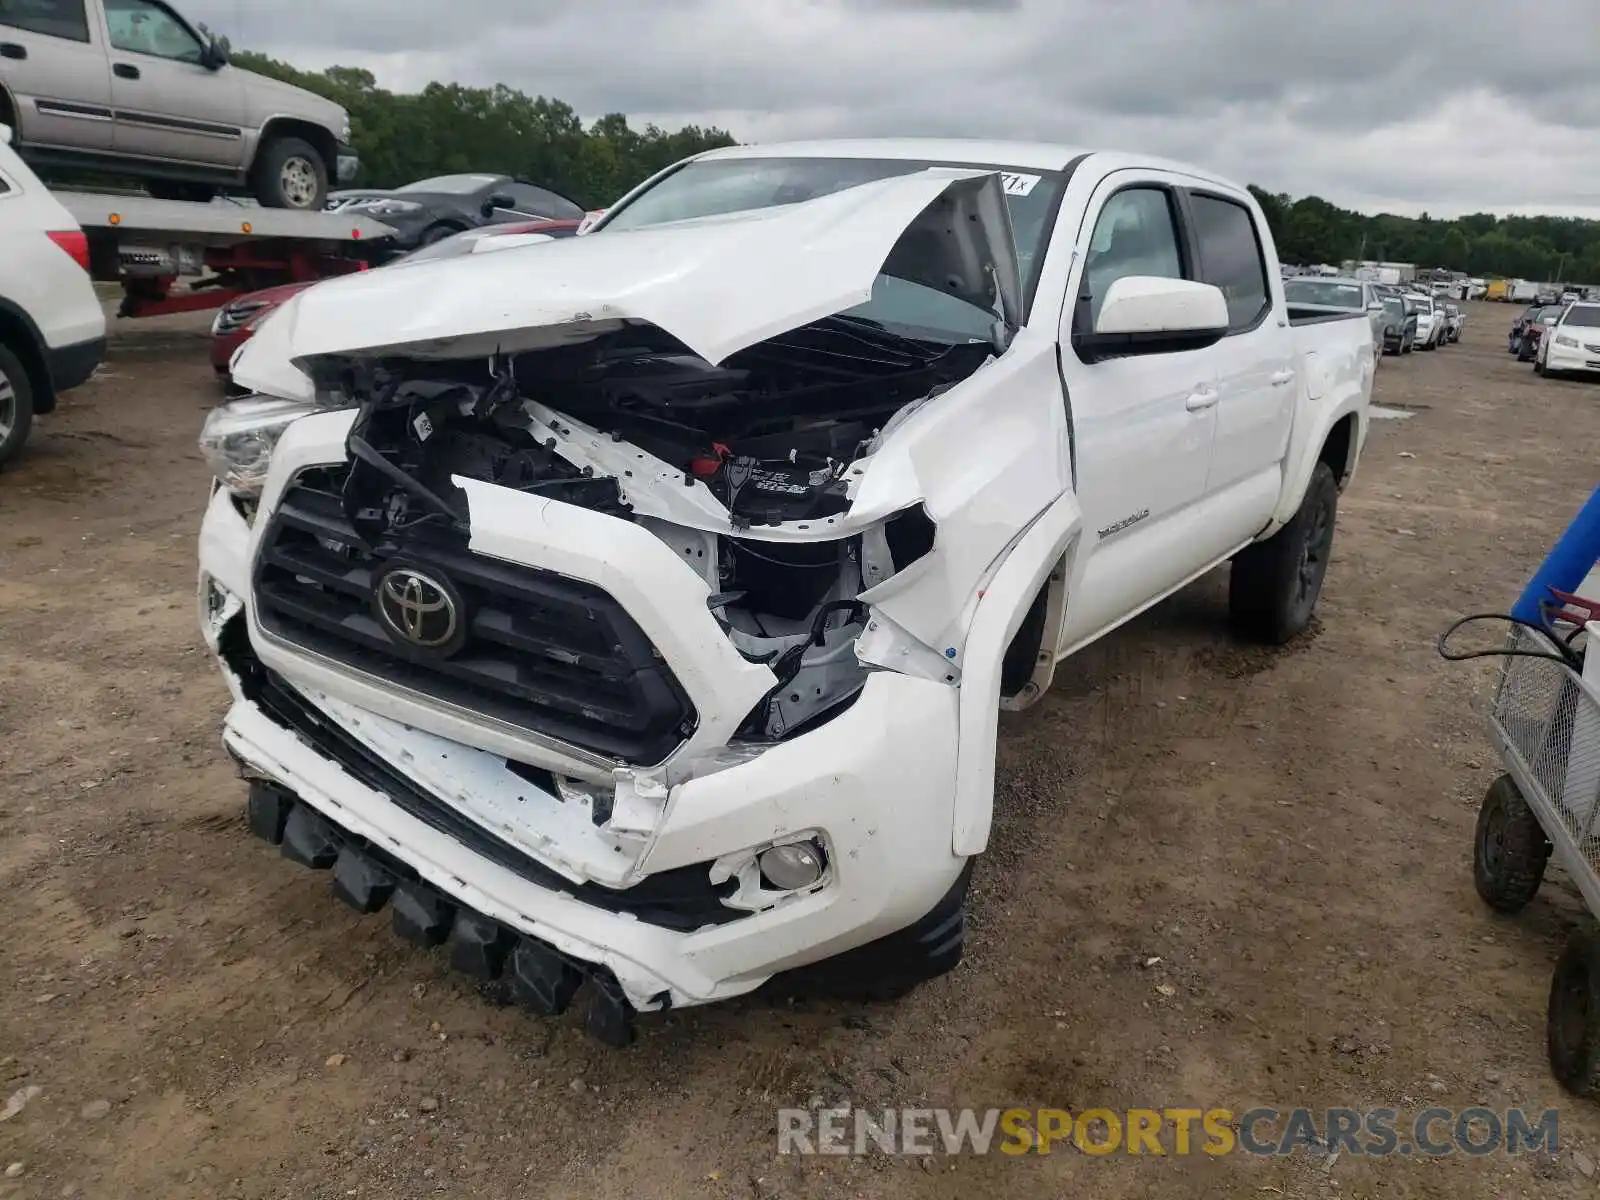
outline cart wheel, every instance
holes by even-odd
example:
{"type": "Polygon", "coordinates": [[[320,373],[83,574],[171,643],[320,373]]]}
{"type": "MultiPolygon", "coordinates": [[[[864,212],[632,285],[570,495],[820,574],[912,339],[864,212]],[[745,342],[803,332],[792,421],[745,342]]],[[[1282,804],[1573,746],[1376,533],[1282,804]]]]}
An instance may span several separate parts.
{"type": "Polygon", "coordinates": [[[1495,910],[1509,914],[1521,910],[1538,891],[1552,847],[1510,775],[1502,775],[1491,784],[1481,806],[1476,828],[1474,860],[1474,881],[1480,897],[1495,910]]]}
{"type": "Polygon", "coordinates": [[[1594,1095],[1600,1088],[1600,932],[1591,927],[1575,931],[1569,938],[1553,974],[1547,1012],[1547,1050],[1552,1070],[1560,1084],[1578,1096],[1594,1095]]]}

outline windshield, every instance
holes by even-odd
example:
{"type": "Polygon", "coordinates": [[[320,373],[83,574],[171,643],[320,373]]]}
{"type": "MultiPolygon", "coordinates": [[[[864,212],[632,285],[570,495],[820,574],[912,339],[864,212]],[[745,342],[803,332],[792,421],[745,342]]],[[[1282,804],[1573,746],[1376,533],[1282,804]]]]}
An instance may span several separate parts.
{"type": "Polygon", "coordinates": [[[1574,306],[1568,312],[1563,324],[1567,326],[1590,328],[1600,328],[1600,306],[1574,306]]]}
{"type": "Polygon", "coordinates": [[[1560,319],[1562,309],[1556,306],[1552,306],[1541,309],[1538,319],[1539,323],[1548,324],[1553,324],[1560,319]]]}
{"type": "Polygon", "coordinates": [[[1403,302],[1397,298],[1391,297],[1384,297],[1383,302],[1385,313],[1390,316],[1401,316],[1405,315],[1405,308],[1403,302]]]}
{"type": "MultiPolygon", "coordinates": [[[[607,216],[598,230],[618,232],[666,223],[797,203],[881,179],[914,173],[941,164],[928,161],[806,157],[802,158],[721,158],[689,162],[607,216]]],[[[932,288],[880,274],[874,284],[872,299],[842,314],[872,321],[917,336],[930,335],[943,339],[989,338],[994,314],[932,288]]],[[[1046,248],[1061,182],[1059,172],[1001,169],[1022,279],[1030,306],[1037,269],[1046,248]]]]}
{"type": "Polygon", "coordinates": [[[1341,308],[1362,308],[1362,290],[1359,285],[1298,279],[1285,283],[1286,298],[1291,302],[1341,308]]]}
{"type": "Polygon", "coordinates": [[[1431,301],[1420,297],[1407,297],[1406,303],[1409,311],[1418,315],[1431,314],[1432,308],[1431,301]]]}
{"type": "Polygon", "coordinates": [[[493,175],[473,174],[460,174],[434,177],[414,182],[395,189],[398,193],[472,194],[495,183],[502,177],[493,175]]]}

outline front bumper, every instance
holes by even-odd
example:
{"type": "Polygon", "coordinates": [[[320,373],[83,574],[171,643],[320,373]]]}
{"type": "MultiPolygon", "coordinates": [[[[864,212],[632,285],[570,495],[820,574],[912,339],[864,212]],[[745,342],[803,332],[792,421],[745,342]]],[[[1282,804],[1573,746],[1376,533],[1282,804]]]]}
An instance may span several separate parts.
{"type": "Polygon", "coordinates": [[[1552,341],[1544,353],[1544,364],[1546,371],[1580,373],[1600,373],[1600,339],[1596,339],[1593,347],[1582,343],[1578,348],[1564,347],[1552,341]]]}
{"type": "MultiPolygon", "coordinates": [[[[702,1003],[749,992],[768,980],[915,928],[929,914],[944,911],[968,864],[952,852],[959,692],[944,684],[884,671],[872,674],[854,704],[829,722],[753,757],[674,783],[630,873],[603,883],[562,821],[561,800],[520,779],[510,796],[495,791],[507,761],[323,694],[313,672],[299,678],[280,652],[267,664],[333,725],[356,730],[368,749],[463,821],[494,837],[485,816],[497,806],[552,814],[544,824],[521,828],[515,841],[532,870],[485,851],[478,838],[430,821],[343,765],[329,743],[294,731],[248,693],[238,655],[256,653],[248,618],[250,529],[226,492],[217,490],[208,509],[201,536],[202,629],[220,659],[234,699],[225,723],[225,742],[251,775],[272,781],[351,837],[380,848],[431,890],[516,937],[528,937],[615,981],[631,1007],[643,1010],[702,1003]],[[693,929],[674,929],[593,903],[595,887],[638,888],[666,872],[731,871],[761,848],[803,836],[817,837],[827,849],[828,869],[819,886],[693,929]],[[437,761],[440,746],[461,765],[454,773],[425,773],[415,760],[437,761]],[[549,881],[552,871],[581,883],[549,881]]],[[[941,946],[959,953],[959,937],[942,924],[941,946]]],[[[931,959],[947,970],[952,958],[931,959]]]]}

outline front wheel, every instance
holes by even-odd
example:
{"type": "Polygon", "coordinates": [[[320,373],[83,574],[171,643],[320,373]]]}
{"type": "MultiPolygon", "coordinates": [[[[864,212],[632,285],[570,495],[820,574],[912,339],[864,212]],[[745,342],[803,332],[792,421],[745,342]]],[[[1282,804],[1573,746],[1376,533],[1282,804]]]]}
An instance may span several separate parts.
{"type": "Polygon", "coordinates": [[[328,190],[328,168],[319,152],[308,142],[296,137],[277,137],[266,143],[258,153],[251,175],[252,192],[264,207],[320,211],[325,206],[328,190]]]}
{"type": "Polygon", "coordinates": [[[0,466],[20,452],[29,435],[33,417],[33,402],[31,382],[22,364],[15,354],[4,345],[0,345],[0,466]]]}
{"type": "Polygon", "coordinates": [[[1547,1008],[1547,1050],[1551,1068],[1560,1085],[1577,1095],[1590,1096],[1600,1091],[1600,933],[1591,927],[1575,931],[1570,937],[1553,973],[1547,1008]]]}
{"type": "Polygon", "coordinates": [[[1338,485],[1330,466],[1319,461],[1315,467],[1300,506],[1288,523],[1265,541],[1249,546],[1234,557],[1230,573],[1230,620],[1237,632],[1252,639],[1278,645],[1288,642],[1308,627],[1319,598],[1330,557],[1337,512],[1338,485]]]}

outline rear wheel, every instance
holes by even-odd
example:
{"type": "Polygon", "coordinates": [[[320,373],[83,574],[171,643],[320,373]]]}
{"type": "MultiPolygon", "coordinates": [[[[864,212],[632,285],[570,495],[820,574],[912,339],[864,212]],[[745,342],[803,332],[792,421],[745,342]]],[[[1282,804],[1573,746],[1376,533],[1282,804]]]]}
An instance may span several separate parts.
{"type": "Polygon", "coordinates": [[[1288,642],[1307,627],[1314,612],[1327,569],[1336,524],[1338,488],[1332,469],[1320,461],[1315,467],[1299,509],[1284,527],[1265,541],[1246,548],[1233,559],[1230,575],[1230,620],[1239,634],[1276,645],[1288,642]]]}
{"type": "Polygon", "coordinates": [[[21,450],[30,433],[33,417],[33,394],[31,382],[21,362],[13,352],[4,345],[0,345],[0,465],[4,464],[21,450]]]}
{"type": "Polygon", "coordinates": [[[328,168],[321,155],[311,144],[298,137],[276,137],[267,142],[258,153],[251,174],[251,187],[256,198],[264,207],[319,210],[325,206],[328,189],[328,168]]]}

